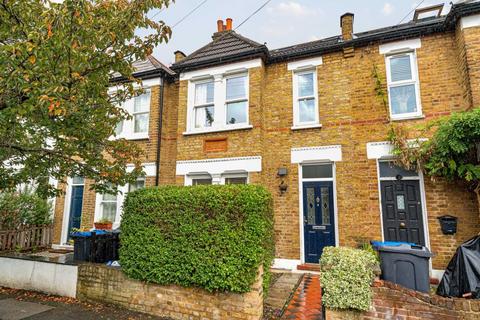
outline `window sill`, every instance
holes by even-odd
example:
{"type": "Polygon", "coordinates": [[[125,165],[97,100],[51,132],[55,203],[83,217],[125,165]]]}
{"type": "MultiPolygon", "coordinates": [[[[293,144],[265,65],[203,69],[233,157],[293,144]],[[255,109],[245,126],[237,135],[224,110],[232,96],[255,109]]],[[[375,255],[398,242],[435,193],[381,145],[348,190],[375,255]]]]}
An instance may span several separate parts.
{"type": "Polygon", "coordinates": [[[242,125],[244,126],[239,126],[228,128],[229,127],[220,128],[208,129],[192,131],[187,132],[183,132],[184,137],[185,136],[203,134],[231,131],[252,129],[254,125],[242,125]]]}
{"type": "Polygon", "coordinates": [[[292,126],[291,129],[293,131],[299,130],[310,129],[322,128],[322,124],[312,124],[310,125],[304,125],[292,126]]]}
{"type": "Polygon", "coordinates": [[[421,114],[423,115],[406,116],[403,116],[391,117],[391,121],[401,121],[412,120],[425,119],[425,115],[421,114]]]}
{"type": "Polygon", "coordinates": [[[148,133],[144,134],[140,134],[125,136],[118,136],[114,138],[114,140],[118,139],[135,140],[148,140],[149,138],[149,137],[148,133]]]}

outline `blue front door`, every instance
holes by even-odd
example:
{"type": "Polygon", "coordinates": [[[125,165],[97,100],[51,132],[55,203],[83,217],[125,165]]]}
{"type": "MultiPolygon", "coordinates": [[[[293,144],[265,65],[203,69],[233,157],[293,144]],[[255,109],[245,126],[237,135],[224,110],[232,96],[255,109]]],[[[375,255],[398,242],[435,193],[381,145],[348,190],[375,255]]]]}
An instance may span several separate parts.
{"type": "Polygon", "coordinates": [[[303,201],[304,223],[304,250],[306,263],[318,263],[324,247],[331,246],[335,246],[335,222],[333,194],[333,182],[329,181],[323,182],[303,182],[303,201]]]}
{"type": "Polygon", "coordinates": [[[83,199],[84,185],[73,185],[71,188],[71,198],[70,205],[69,222],[68,227],[67,240],[69,239],[72,228],[80,228],[81,222],[83,199]]]}

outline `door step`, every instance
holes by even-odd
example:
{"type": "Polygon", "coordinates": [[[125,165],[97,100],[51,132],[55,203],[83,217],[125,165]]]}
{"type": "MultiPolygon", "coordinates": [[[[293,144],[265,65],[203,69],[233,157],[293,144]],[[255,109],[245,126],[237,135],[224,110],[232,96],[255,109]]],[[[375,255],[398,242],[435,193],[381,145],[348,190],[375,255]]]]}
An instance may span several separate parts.
{"type": "Polygon", "coordinates": [[[305,264],[297,265],[297,270],[308,271],[316,272],[320,272],[320,265],[318,264],[310,264],[309,263],[305,264]]]}

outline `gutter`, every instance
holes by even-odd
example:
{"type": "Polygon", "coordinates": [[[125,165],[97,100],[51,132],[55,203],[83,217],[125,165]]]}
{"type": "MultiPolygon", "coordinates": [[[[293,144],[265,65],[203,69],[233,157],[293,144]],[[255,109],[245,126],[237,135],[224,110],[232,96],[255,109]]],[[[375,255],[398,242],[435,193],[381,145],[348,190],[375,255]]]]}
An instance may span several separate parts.
{"type": "Polygon", "coordinates": [[[155,163],[156,165],[155,186],[159,186],[160,165],[161,152],[161,147],[163,120],[164,95],[165,79],[165,78],[162,78],[162,83],[160,87],[159,104],[159,119],[157,135],[157,142],[156,159],[155,163]]]}

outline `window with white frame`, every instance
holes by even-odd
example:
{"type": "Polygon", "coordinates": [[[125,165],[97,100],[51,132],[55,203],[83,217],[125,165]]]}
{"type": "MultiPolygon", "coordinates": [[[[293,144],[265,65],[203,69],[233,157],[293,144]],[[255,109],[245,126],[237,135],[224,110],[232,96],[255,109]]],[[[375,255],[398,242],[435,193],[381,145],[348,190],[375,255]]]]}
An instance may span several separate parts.
{"type": "Polygon", "coordinates": [[[247,85],[247,75],[242,75],[238,76],[233,76],[226,79],[226,125],[239,124],[246,124],[248,116],[248,108],[247,85]]]}
{"type": "Polygon", "coordinates": [[[98,220],[107,220],[113,222],[116,220],[117,213],[118,207],[118,194],[114,193],[105,193],[101,195],[100,210],[100,219],[98,220]]]}
{"type": "Polygon", "coordinates": [[[145,187],[146,179],[145,177],[138,177],[136,181],[134,183],[130,183],[128,188],[128,192],[132,192],[143,188],[145,187]]]}
{"type": "Polygon", "coordinates": [[[191,184],[192,186],[203,185],[211,185],[213,182],[211,175],[207,174],[203,174],[199,175],[192,175],[188,177],[191,179],[191,184]]]}
{"type": "Polygon", "coordinates": [[[294,72],[294,86],[294,126],[305,126],[319,124],[318,98],[317,81],[317,75],[316,70],[310,70],[298,71],[294,72]]]}
{"type": "Polygon", "coordinates": [[[248,184],[248,174],[246,173],[228,173],[230,174],[225,174],[221,177],[223,178],[222,180],[223,184],[227,185],[236,184],[248,184]]]}
{"type": "Polygon", "coordinates": [[[214,99],[214,92],[215,88],[213,79],[208,81],[195,84],[194,112],[195,124],[195,128],[204,128],[211,127],[214,123],[215,108],[214,99]]]}
{"type": "Polygon", "coordinates": [[[218,75],[213,78],[198,80],[191,80],[189,90],[193,91],[192,97],[189,99],[190,109],[189,123],[187,131],[191,132],[200,131],[207,131],[226,130],[245,127],[249,124],[248,109],[248,74],[243,73],[231,74],[218,75]]]}
{"type": "Polygon", "coordinates": [[[387,77],[390,111],[391,119],[403,119],[421,116],[422,114],[420,99],[419,84],[416,55],[414,51],[392,55],[386,57],[387,69],[387,77]]]}
{"type": "Polygon", "coordinates": [[[115,133],[117,137],[129,139],[144,139],[148,138],[150,114],[151,92],[151,88],[146,88],[143,93],[129,100],[125,101],[122,107],[132,116],[132,120],[124,120],[119,122],[116,127],[115,133]]]}

